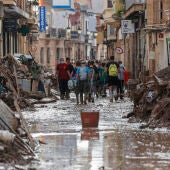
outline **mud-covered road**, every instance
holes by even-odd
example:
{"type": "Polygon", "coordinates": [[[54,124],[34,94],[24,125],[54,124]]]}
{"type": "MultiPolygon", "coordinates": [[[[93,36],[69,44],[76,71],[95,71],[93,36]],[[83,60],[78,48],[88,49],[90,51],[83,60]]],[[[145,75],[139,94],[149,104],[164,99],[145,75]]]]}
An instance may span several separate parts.
{"type": "Polygon", "coordinates": [[[36,151],[37,155],[37,160],[33,161],[28,167],[29,169],[48,170],[127,170],[170,170],[170,132],[165,129],[159,129],[151,130],[147,129],[143,130],[139,129],[140,124],[135,123],[129,124],[127,119],[121,118],[131,111],[133,104],[127,99],[111,104],[107,98],[100,98],[95,103],[91,103],[87,105],[79,105],[78,107],[73,93],[70,100],[60,100],[55,103],[36,105],[34,110],[28,110],[23,113],[25,118],[29,125],[30,130],[34,138],[46,144],[41,144],[38,146],[36,151]],[[80,113],[82,111],[100,111],[99,125],[97,129],[91,129],[84,130],[82,129],[80,113]]]}

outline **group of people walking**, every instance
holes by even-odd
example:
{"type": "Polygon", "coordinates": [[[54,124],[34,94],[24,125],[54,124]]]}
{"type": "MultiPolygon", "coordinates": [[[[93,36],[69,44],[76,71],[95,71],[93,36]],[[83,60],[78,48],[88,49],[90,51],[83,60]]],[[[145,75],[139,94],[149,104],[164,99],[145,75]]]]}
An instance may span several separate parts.
{"type": "Polygon", "coordinates": [[[77,62],[73,64],[70,62],[70,58],[66,58],[66,62],[65,63],[64,58],[60,58],[60,62],[56,67],[56,74],[58,81],[60,93],[60,98],[63,99],[68,99],[70,98],[69,94],[71,90],[74,90],[76,96],[77,104],[87,104],[87,102],[94,102],[95,98],[98,98],[99,96],[106,97],[107,95],[106,91],[107,87],[109,90],[109,94],[110,102],[113,102],[113,99],[118,100],[118,98],[123,99],[124,93],[124,76],[126,71],[124,66],[123,65],[122,61],[115,62],[114,57],[115,56],[110,56],[110,60],[106,63],[101,62],[97,61],[87,61],[89,62],[83,61],[77,61],[77,62]]]}

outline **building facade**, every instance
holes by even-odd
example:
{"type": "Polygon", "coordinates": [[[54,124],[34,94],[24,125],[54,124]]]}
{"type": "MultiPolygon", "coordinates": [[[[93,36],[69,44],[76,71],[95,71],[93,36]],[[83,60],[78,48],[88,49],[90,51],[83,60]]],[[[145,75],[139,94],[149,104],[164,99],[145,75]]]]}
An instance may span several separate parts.
{"type": "Polygon", "coordinates": [[[45,32],[40,32],[39,40],[38,44],[35,44],[37,50],[36,55],[37,61],[43,65],[47,66],[50,71],[55,72],[55,67],[61,57],[65,58],[68,57],[71,59],[71,62],[74,62],[78,60],[88,60],[96,58],[96,46],[97,48],[96,41],[96,18],[93,13],[84,7],[85,6],[80,5],[80,16],[79,22],[75,24],[73,20],[72,20],[70,16],[74,17],[76,12],[71,10],[61,10],[52,8],[52,1],[44,0],[44,3],[46,7],[46,14],[47,26],[45,32]]]}
{"type": "MultiPolygon", "coordinates": [[[[170,25],[169,23],[170,19],[170,1],[166,0],[126,0],[122,1],[116,0],[112,0],[112,10],[107,7],[106,6],[103,15],[105,24],[107,24],[107,54],[109,55],[114,54],[117,60],[122,60],[125,66],[129,71],[130,77],[136,79],[140,78],[144,81],[144,77],[153,75],[153,73],[170,65],[170,49],[169,51],[170,37],[169,31],[170,25]],[[130,23],[131,27],[133,28],[133,32],[124,32],[124,27],[123,23],[130,23]],[[111,24],[115,31],[112,31],[115,36],[108,34],[108,31],[111,24]],[[112,40],[114,43],[110,43],[108,40],[112,40]]],[[[111,4],[111,2],[107,0],[106,4],[111,4]]]]}
{"type": "Polygon", "coordinates": [[[156,1],[152,0],[147,0],[146,3],[146,24],[145,28],[146,32],[146,61],[145,66],[146,64],[146,70],[148,70],[150,75],[155,72],[166,67],[170,65],[170,45],[169,47],[170,41],[170,23],[170,1],[166,0],[160,0],[156,1]]]}
{"type": "Polygon", "coordinates": [[[1,15],[0,13],[1,23],[1,32],[2,30],[1,37],[1,48],[0,53],[2,58],[4,56],[8,53],[12,54],[16,53],[29,54],[29,50],[31,53],[32,46],[31,42],[32,42],[33,35],[33,31],[38,31],[38,25],[36,22],[36,17],[34,14],[33,9],[34,3],[33,5],[31,1],[25,0],[8,0],[1,2],[0,3],[0,7],[1,15]]]}

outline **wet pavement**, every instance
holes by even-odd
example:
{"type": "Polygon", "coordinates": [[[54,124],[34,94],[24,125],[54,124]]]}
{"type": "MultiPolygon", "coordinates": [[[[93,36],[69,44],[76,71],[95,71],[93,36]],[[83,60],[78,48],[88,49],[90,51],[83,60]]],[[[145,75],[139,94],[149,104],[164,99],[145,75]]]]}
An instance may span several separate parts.
{"type": "Polygon", "coordinates": [[[43,144],[38,145],[36,152],[37,156],[37,160],[33,161],[28,167],[31,169],[46,170],[126,170],[170,170],[170,131],[163,129],[157,129],[153,130],[147,129],[143,130],[139,129],[140,124],[136,123],[131,124],[127,122],[129,120],[121,118],[132,110],[133,105],[127,98],[122,101],[110,104],[108,98],[100,98],[94,103],[90,103],[87,105],[76,105],[76,100],[73,93],[69,101],[64,100],[60,100],[55,103],[52,103],[44,105],[36,105],[36,110],[31,111],[26,111],[23,113],[26,120],[29,124],[30,131],[35,139],[40,140],[43,144]],[[99,125],[97,129],[82,129],[80,111],[100,111],[99,125]]]}

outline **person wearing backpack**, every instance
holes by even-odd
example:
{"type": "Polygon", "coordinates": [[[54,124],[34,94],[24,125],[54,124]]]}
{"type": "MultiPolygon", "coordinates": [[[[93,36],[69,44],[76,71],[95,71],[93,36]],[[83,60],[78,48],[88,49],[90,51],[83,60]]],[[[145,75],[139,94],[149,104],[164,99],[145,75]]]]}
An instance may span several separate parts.
{"type": "Polygon", "coordinates": [[[108,82],[109,92],[110,102],[113,102],[113,95],[114,97],[116,102],[118,100],[117,91],[118,79],[119,65],[118,63],[114,61],[114,56],[110,56],[110,60],[106,65],[105,71],[108,75],[108,82]]]}
{"type": "Polygon", "coordinates": [[[87,99],[89,90],[89,81],[90,71],[89,66],[88,68],[85,64],[85,61],[82,61],[81,64],[80,68],[79,66],[76,72],[76,78],[78,82],[79,86],[78,84],[79,87],[80,99],[81,104],[88,104],[86,103],[87,99]],[[84,95],[84,99],[83,97],[84,95]]]}

